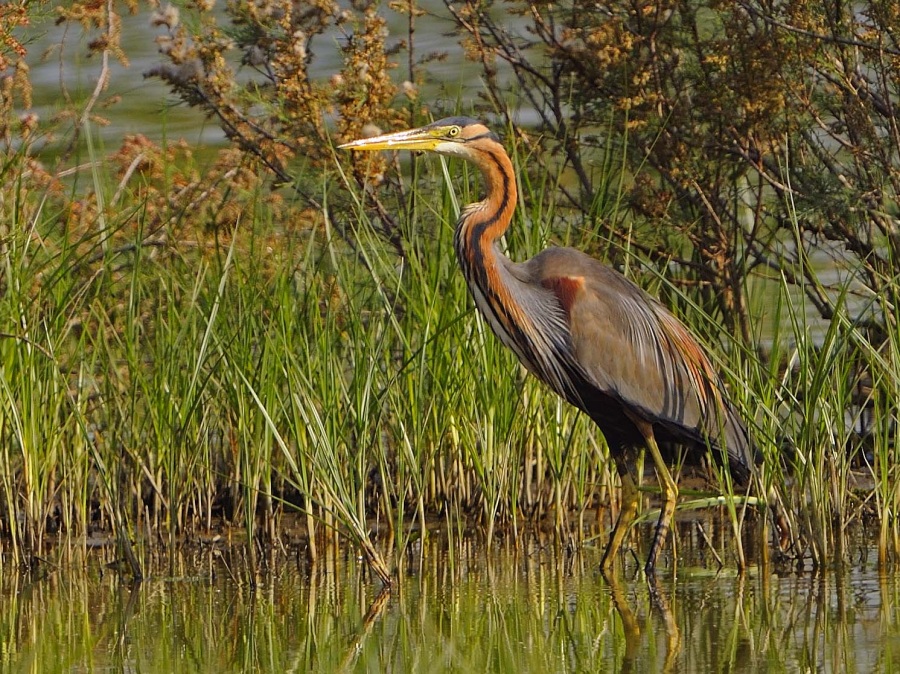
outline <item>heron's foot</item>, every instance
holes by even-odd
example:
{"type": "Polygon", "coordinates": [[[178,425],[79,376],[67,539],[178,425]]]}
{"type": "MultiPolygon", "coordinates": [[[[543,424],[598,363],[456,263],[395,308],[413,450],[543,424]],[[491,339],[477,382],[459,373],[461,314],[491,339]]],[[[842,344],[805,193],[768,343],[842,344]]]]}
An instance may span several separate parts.
{"type": "Polygon", "coordinates": [[[662,456],[653,434],[652,426],[646,423],[638,426],[644,435],[646,443],[652,457],[661,489],[663,502],[659,518],[646,565],[645,570],[651,573],[655,566],[658,553],[667,537],[676,506],[678,494],[678,488],[662,456]]]}
{"type": "Polygon", "coordinates": [[[622,490],[622,505],[612,533],[600,564],[601,569],[607,570],[611,568],[627,533],[637,514],[639,495],[638,490],[631,476],[626,470],[621,474],[622,490]]]}
{"type": "Polygon", "coordinates": [[[663,522],[663,517],[661,516],[655,531],[647,561],[644,568],[645,572],[649,575],[654,573],[658,554],[665,542],[667,538],[669,530],[669,526],[668,522],[663,522]]]}

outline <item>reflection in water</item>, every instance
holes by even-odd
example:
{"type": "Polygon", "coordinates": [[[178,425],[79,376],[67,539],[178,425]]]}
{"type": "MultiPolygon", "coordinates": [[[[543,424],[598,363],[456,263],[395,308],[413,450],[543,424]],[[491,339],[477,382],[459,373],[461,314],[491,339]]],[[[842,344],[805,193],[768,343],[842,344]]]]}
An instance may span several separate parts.
{"type": "Polygon", "coordinates": [[[0,570],[0,667],[3,671],[124,670],[149,672],[242,671],[607,671],[748,672],[769,671],[865,672],[894,670],[898,655],[898,576],[879,574],[876,563],[866,558],[855,567],[825,574],[726,574],[684,556],[676,573],[664,569],[652,580],[630,567],[606,578],[598,572],[599,552],[590,549],[572,556],[538,539],[489,553],[474,541],[450,546],[433,538],[396,559],[399,579],[392,594],[382,593],[351,551],[331,547],[314,569],[280,555],[261,560],[255,579],[247,555],[239,549],[206,549],[159,562],[149,580],[132,587],[106,572],[96,550],[82,559],[70,559],[37,578],[0,570]]]}
{"type": "Polygon", "coordinates": [[[635,664],[640,653],[641,635],[640,626],[623,590],[623,585],[617,574],[608,575],[604,574],[609,584],[613,604],[622,622],[625,651],[623,655],[621,672],[635,672],[635,664]]]}
{"type": "Polygon", "coordinates": [[[370,634],[373,628],[381,618],[389,602],[391,595],[389,588],[383,588],[374,599],[362,621],[362,627],[359,634],[349,649],[339,669],[340,672],[350,671],[352,667],[356,662],[363,647],[366,639],[370,634]]]}

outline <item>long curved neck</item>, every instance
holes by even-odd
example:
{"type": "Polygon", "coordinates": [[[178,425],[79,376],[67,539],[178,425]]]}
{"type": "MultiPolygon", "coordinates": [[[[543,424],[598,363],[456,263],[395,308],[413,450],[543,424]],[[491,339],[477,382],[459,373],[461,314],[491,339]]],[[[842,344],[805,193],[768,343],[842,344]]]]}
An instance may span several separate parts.
{"type": "Polygon", "coordinates": [[[481,169],[486,185],[487,194],[483,200],[465,207],[460,215],[455,234],[455,245],[459,263],[477,307],[501,341],[518,355],[521,361],[534,371],[531,340],[522,332],[530,327],[531,321],[521,302],[523,289],[521,282],[510,273],[511,262],[499,250],[496,243],[508,228],[514,212],[517,196],[515,177],[510,159],[499,144],[492,144],[466,157],[481,169]]]}
{"type": "Polygon", "coordinates": [[[507,347],[511,348],[526,367],[560,394],[577,405],[579,398],[567,372],[568,330],[558,306],[550,303],[550,293],[537,285],[523,281],[511,262],[497,249],[496,242],[506,231],[512,219],[517,199],[516,183],[511,162],[502,147],[495,144],[466,157],[479,166],[486,182],[487,194],[483,200],[464,208],[457,225],[455,243],[459,262],[476,305],[495,333],[507,347]]]}
{"type": "Polygon", "coordinates": [[[460,264],[470,285],[474,282],[484,290],[492,282],[502,282],[495,275],[500,255],[494,244],[507,231],[517,203],[517,191],[515,177],[511,161],[501,146],[493,143],[485,148],[480,148],[477,155],[468,158],[481,169],[486,185],[486,196],[482,201],[466,206],[462,211],[455,234],[455,245],[460,264]]]}

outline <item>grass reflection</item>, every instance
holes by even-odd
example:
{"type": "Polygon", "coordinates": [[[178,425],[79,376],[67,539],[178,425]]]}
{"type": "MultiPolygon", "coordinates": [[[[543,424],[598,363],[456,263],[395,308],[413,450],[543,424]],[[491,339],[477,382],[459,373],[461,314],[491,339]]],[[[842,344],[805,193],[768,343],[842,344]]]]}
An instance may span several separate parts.
{"type": "Polygon", "coordinates": [[[894,671],[898,639],[897,612],[900,587],[897,577],[878,574],[876,555],[860,554],[856,566],[815,575],[809,573],[721,575],[708,566],[681,564],[677,575],[663,573],[654,581],[626,570],[608,578],[598,572],[599,552],[591,549],[572,555],[534,538],[527,544],[485,550],[471,540],[449,548],[439,541],[420,543],[408,558],[398,561],[399,580],[393,594],[380,593],[364,563],[338,546],[324,549],[320,564],[308,569],[288,553],[251,563],[247,551],[238,548],[197,550],[156,561],[157,573],[141,584],[127,585],[105,567],[104,553],[96,551],[34,575],[4,572],[0,576],[0,671],[282,672],[389,671],[442,672],[609,671],[755,672],[760,671],[894,671]]]}

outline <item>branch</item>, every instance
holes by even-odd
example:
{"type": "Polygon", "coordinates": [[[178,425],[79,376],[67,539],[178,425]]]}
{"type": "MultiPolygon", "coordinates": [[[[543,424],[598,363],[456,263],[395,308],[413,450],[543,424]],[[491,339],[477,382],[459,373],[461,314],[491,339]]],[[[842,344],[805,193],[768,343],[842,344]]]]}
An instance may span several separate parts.
{"type": "Polygon", "coordinates": [[[893,49],[880,44],[876,44],[854,39],[820,34],[788,24],[754,7],[745,0],[738,0],[737,4],[750,14],[761,19],[771,25],[789,32],[822,42],[849,46],[882,53],[886,53],[895,56],[900,56],[900,50],[893,49]]]}

